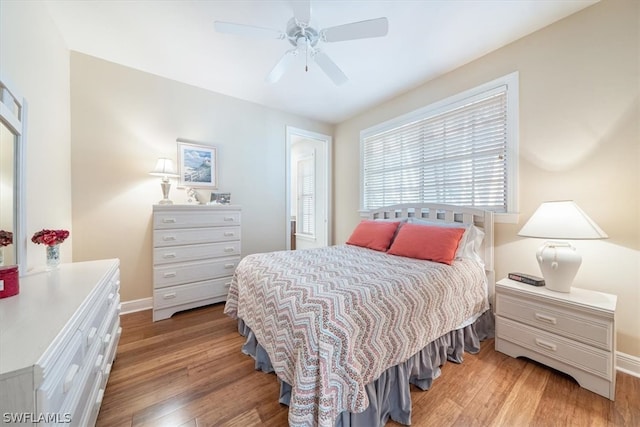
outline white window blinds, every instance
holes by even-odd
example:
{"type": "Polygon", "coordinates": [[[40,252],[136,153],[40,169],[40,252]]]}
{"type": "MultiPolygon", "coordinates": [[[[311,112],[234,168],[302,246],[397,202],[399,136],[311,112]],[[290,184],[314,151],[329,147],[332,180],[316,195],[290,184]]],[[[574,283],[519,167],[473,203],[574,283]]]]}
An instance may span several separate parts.
{"type": "Polygon", "coordinates": [[[297,226],[299,234],[311,235],[315,235],[315,177],[314,156],[299,160],[297,165],[298,175],[298,222],[297,226]]]}
{"type": "Polygon", "coordinates": [[[363,208],[372,209],[398,203],[434,202],[485,208],[500,212],[507,212],[509,205],[510,150],[509,146],[508,85],[500,85],[438,108],[412,115],[411,119],[364,135],[361,140],[363,208]]]}

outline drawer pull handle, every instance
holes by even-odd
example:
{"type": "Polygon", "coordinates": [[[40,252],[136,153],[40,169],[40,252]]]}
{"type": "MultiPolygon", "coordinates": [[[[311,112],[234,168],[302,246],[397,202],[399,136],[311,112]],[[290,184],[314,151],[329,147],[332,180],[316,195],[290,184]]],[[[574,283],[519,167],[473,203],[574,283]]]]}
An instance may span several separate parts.
{"type": "Polygon", "coordinates": [[[95,366],[96,369],[99,369],[103,363],[104,357],[101,353],[97,358],[94,366],[95,366]]]}
{"type": "Polygon", "coordinates": [[[164,294],[163,297],[163,299],[172,299],[176,297],[176,293],[174,292],[172,293],[164,294]]]}
{"type": "Polygon", "coordinates": [[[173,224],[177,222],[175,218],[164,218],[163,217],[162,222],[165,223],[173,224]]]}
{"type": "Polygon", "coordinates": [[[112,368],[112,364],[110,363],[105,367],[104,371],[104,375],[108,377],[112,368]]]}
{"type": "Polygon", "coordinates": [[[65,378],[63,385],[63,393],[67,393],[69,389],[70,389],[73,382],[74,378],[77,373],[79,369],[79,365],[73,364],[69,369],[65,378]]]}
{"type": "Polygon", "coordinates": [[[104,389],[100,389],[96,398],[95,405],[96,408],[100,407],[103,399],[104,393],[104,389]]]}
{"type": "Polygon", "coordinates": [[[231,263],[227,263],[229,264],[225,264],[224,268],[227,269],[234,268],[235,266],[235,264],[231,263]]]}
{"type": "Polygon", "coordinates": [[[175,241],[176,239],[176,237],[174,236],[164,236],[163,239],[163,241],[175,241]]]}
{"type": "Polygon", "coordinates": [[[108,305],[111,305],[113,303],[115,295],[114,293],[110,293],[108,296],[107,301],[108,299],[108,305]]]}
{"type": "Polygon", "coordinates": [[[228,232],[224,232],[224,236],[229,237],[234,236],[235,234],[234,232],[226,231],[228,232]]]}
{"type": "Polygon", "coordinates": [[[87,341],[86,345],[89,346],[90,346],[95,337],[97,332],[97,328],[96,327],[92,327],[89,332],[87,337],[87,341]]]}
{"type": "Polygon", "coordinates": [[[230,216],[226,216],[228,217],[224,217],[224,221],[234,221],[234,217],[230,216]]]}
{"type": "Polygon", "coordinates": [[[172,259],[176,258],[176,253],[165,253],[163,256],[163,258],[168,259],[172,259]]]}
{"type": "Polygon", "coordinates": [[[106,334],[103,340],[103,344],[105,345],[108,345],[111,341],[111,334],[107,334],[107,336],[106,334]]]}
{"type": "Polygon", "coordinates": [[[537,345],[544,348],[552,351],[556,351],[556,345],[547,342],[539,339],[536,339],[535,341],[537,345]]]}
{"type": "Polygon", "coordinates": [[[557,322],[556,318],[544,315],[539,313],[535,313],[535,318],[538,320],[551,324],[555,325],[557,322]]]}
{"type": "Polygon", "coordinates": [[[163,276],[165,278],[169,278],[176,277],[176,272],[166,272],[168,273],[164,273],[163,276]]]}
{"type": "Polygon", "coordinates": [[[226,247],[224,250],[224,252],[230,253],[231,252],[235,252],[235,248],[231,247],[226,247]]]}

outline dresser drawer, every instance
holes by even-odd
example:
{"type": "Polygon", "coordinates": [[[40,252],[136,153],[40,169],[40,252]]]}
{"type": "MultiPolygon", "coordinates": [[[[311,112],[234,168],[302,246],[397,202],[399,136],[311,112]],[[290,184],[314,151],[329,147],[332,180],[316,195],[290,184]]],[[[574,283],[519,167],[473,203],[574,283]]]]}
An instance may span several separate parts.
{"type": "Polygon", "coordinates": [[[166,264],[170,263],[192,261],[211,258],[225,257],[237,255],[240,255],[240,241],[230,241],[220,243],[204,244],[185,246],[174,246],[170,247],[154,248],[154,265],[166,264]]]}
{"type": "Polygon", "coordinates": [[[575,367],[608,380],[612,380],[615,373],[612,368],[613,364],[613,353],[602,350],[534,328],[497,316],[496,321],[496,335],[497,339],[509,341],[530,350],[575,367]]]}
{"type": "Polygon", "coordinates": [[[226,277],[221,279],[217,279],[160,289],[154,291],[154,307],[160,309],[172,306],[201,300],[214,297],[226,296],[231,282],[231,277],[226,277]]]}
{"type": "Polygon", "coordinates": [[[234,275],[235,268],[240,260],[240,257],[230,257],[211,260],[154,267],[154,282],[155,288],[160,288],[173,285],[185,284],[204,280],[234,275]]]}
{"type": "Polygon", "coordinates": [[[84,361],[83,341],[82,332],[76,331],[59,359],[47,370],[41,386],[37,389],[36,393],[37,407],[39,412],[58,412],[67,398],[76,393],[76,388],[80,386],[80,376],[84,361]]]}
{"type": "Polygon", "coordinates": [[[612,322],[589,314],[572,310],[566,307],[557,307],[549,303],[542,304],[508,295],[498,293],[496,300],[496,314],[538,328],[605,349],[612,348],[614,336],[612,322]]]}
{"type": "Polygon", "coordinates": [[[233,241],[240,240],[240,227],[218,227],[214,228],[207,228],[199,229],[195,228],[183,229],[159,230],[154,230],[153,240],[155,248],[161,247],[219,242],[233,241]]]}
{"type": "Polygon", "coordinates": [[[240,211],[214,211],[210,210],[206,212],[182,212],[178,211],[170,212],[156,212],[154,215],[154,229],[163,229],[186,228],[219,226],[240,225],[240,211]]]}

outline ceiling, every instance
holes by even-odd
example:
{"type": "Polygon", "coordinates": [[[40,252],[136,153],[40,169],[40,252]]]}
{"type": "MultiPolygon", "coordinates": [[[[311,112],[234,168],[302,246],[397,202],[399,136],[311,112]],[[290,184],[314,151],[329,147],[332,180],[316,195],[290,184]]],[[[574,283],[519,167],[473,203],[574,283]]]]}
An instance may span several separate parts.
{"type": "Polygon", "coordinates": [[[331,123],[338,123],[354,115],[593,4],[598,0],[468,0],[354,1],[312,0],[312,26],[318,29],[380,17],[388,17],[389,31],[386,37],[322,44],[322,49],[350,79],[347,83],[337,87],[312,61],[306,73],[304,56],[298,56],[295,63],[276,84],[266,83],[265,77],[290,45],[287,40],[249,38],[215,32],[213,22],[218,20],[283,30],[293,13],[290,1],[156,0],[110,0],[72,1],[47,0],[46,4],[69,49],[150,73],[273,108],[331,123]]]}

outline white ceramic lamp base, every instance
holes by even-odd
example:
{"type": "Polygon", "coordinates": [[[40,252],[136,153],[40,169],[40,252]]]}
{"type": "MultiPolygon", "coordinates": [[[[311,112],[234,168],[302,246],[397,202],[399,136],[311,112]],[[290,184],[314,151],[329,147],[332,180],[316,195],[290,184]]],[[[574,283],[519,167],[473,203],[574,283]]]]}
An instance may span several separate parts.
{"type": "Polygon", "coordinates": [[[553,291],[568,293],[571,291],[571,286],[583,259],[575,248],[567,242],[553,242],[549,241],[542,245],[538,250],[536,255],[545,283],[546,288],[553,291]]]}
{"type": "Polygon", "coordinates": [[[169,194],[169,191],[171,186],[168,179],[164,180],[164,178],[162,182],[161,181],[161,186],[163,194],[163,198],[162,200],[158,202],[158,204],[165,205],[170,205],[174,203],[168,198],[169,194]]]}

